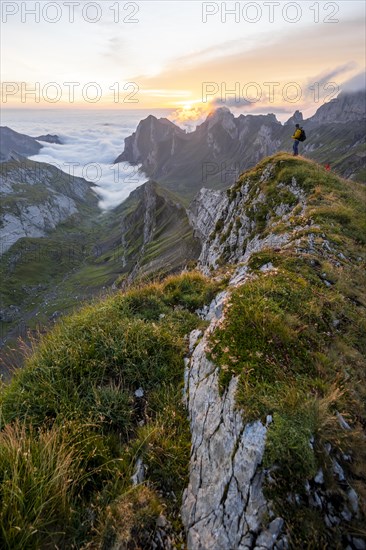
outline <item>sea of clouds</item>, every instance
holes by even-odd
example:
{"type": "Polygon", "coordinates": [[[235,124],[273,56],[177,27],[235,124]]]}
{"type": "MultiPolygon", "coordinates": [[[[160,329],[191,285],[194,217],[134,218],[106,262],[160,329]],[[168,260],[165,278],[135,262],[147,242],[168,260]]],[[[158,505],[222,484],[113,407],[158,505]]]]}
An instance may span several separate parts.
{"type": "Polygon", "coordinates": [[[140,110],[131,111],[41,110],[22,110],[11,109],[2,111],[1,124],[8,126],[15,131],[35,137],[47,134],[57,135],[61,139],[62,145],[42,142],[43,147],[38,155],[32,156],[31,160],[48,163],[56,166],[65,172],[77,176],[83,177],[94,184],[94,188],[100,199],[99,205],[103,211],[114,208],[123,202],[134,189],[141,185],[148,179],[145,174],[141,173],[136,166],[132,166],[128,163],[121,163],[114,165],[114,161],[124,149],[124,138],[134,132],[140,120],[151,114],[160,117],[167,116],[170,112],[164,111],[145,112],[140,110]]]}

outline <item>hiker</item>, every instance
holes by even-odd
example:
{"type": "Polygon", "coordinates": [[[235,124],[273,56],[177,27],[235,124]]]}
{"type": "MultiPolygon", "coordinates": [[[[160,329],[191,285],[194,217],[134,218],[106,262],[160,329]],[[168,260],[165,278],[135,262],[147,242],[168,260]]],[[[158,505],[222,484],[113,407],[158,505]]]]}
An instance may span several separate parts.
{"type": "Polygon", "coordinates": [[[293,154],[294,156],[298,156],[298,148],[299,142],[302,142],[306,140],[306,135],[304,129],[297,123],[295,126],[295,131],[292,137],[294,139],[293,150],[293,154]]]}
{"type": "Polygon", "coordinates": [[[292,137],[294,139],[293,148],[293,154],[294,156],[298,156],[298,152],[299,138],[301,137],[302,131],[302,130],[299,125],[298,122],[295,126],[295,131],[292,137]]]}

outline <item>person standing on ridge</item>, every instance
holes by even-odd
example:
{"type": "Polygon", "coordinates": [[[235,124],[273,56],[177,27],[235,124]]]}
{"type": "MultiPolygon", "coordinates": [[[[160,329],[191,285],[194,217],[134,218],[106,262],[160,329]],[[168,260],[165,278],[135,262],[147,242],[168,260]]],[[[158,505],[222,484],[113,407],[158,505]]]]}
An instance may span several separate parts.
{"type": "Polygon", "coordinates": [[[292,137],[294,139],[293,148],[293,154],[294,156],[298,156],[298,152],[299,138],[301,137],[302,131],[300,128],[299,124],[296,124],[295,127],[295,131],[292,137]]]}

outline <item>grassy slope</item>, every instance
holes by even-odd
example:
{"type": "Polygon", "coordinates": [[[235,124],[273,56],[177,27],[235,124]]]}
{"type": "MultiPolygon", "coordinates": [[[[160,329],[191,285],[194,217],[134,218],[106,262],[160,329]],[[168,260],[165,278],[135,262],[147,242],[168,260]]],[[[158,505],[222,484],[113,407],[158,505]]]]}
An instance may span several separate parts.
{"type": "MultiPolygon", "coordinates": [[[[192,312],[219,291],[218,285],[194,273],[167,279],[162,283],[139,287],[94,304],[61,321],[28,358],[26,367],[1,392],[2,433],[0,438],[2,502],[2,542],[14,548],[38,548],[40,544],[92,544],[98,547],[130,541],[148,548],[160,513],[168,514],[178,543],[180,495],[186,484],[189,455],[189,429],[180,402],[183,375],[184,335],[202,323],[192,312]],[[142,456],[147,467],[147,482],[132,489],[130,480],[137,456],[142,456]],[[55,462],[62,473],[72,464],[74,475],[65,477],[63,492],[54,480],[55,462]],[[135,399],[133,392],[142,385],[147,401],[135,399]],[[40,470],[41,463],[49,466],[47,471],[40,470]],[[31,457],[26,464],[21,456],[31,457]]],[[[265,458],[267,466],[277,463],[281,468],[272,472],[274,483],[266,489],[278,513],[284,517],[293,547],[312,548],[312,544],[342,543],[346,527],[341,525],[329,530],[303,500],[304,479],[312,476],[320,465],[324,468],[328,494],[342,498],[342,488],[332,486],[331,458],[337,457],[360,496],[365,494],[363,430],[366,416],[364,405],[366,303],[364,277],[364,190],[360,185],[341,180],[309,161],[278,154],[242,176],[230,195],[234,196],[249,177],[253,195],[264,192],[268,209],[249,210],[260,235],[292,229],[297,240],[281,251],[263,251],[251,257],[249,265],[252,274],[247,284],[233,291],[224,326],[213,334],[210,354],[220,368],[220,377],[223,388],[234,373],[240,377],[238,403],[247,419],[273,415],[265,458]],[[304,213],[279,183],[290,184],[293,175],[308,197],[304,213]],[[284,199],[292,206],[292,213],[284,220],[273,215],[276,205],[284,199]],[[264,167],[275,161],[275,176],[267,182],[260,181],[264,167]],[[335,412],[342,412],[352,430],[341,430],[335,412]],[[288,506],[287,493],[297,492],[301,504],[288,506]],[[262,273],[260,266],[271,262],[275,270],[262,273]],[[324,452],[324,443],[332,444],[331,456],[324,452]],[[309,249],[308,234],[313,234],[313,249],[309,249]],[[308,445],[313,436],[313,449],[308,445]]],[[[356,534],[362,530],[361,521],[351,527],[356,534]]]]}
{"type": "Polygon", "coordinates": [[[186,350],[185,334],[202,323],[192,312],[212,298],[219,286],[193,273],[166,279],[163,284],[151,284],[94,304],[60,322],[33,352],[26,365],[1,392],[0,477],[1,490],[0,533],[1,546],[5,548],[43,548],[50,544],[66,547],[85,544],[91,539],[97,547],[106,547],[113,542],[139,544],[146,548],[154,531],[157,518],[161,512],[168,516],[177,534],[181,529],[178,515],[182,490],[186,484],[189,455],[189,429],[185,413],[180,403],[183,380],[183,355],[186,350]],[[146,469],[147,484],[133,488],[131,481],[137,456],[142,456],[146,469]],[[144,398],[135,398],[134,393],[140,386],[145,390],[144,398]]]}

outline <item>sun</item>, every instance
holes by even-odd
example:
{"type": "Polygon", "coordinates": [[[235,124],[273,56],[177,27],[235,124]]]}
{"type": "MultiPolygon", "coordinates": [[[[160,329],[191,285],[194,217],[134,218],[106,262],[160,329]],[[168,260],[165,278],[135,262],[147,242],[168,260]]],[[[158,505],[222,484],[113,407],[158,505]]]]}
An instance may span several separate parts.
{"type": "Polygon", "coordinates": [[[211,109],[210,103],[204,104],[199,100],[198,100],[186,101],[182,101],[177,104],[177,108],[172,114],[169,118],[176,123],[184,125],[191,123],[200,123],[204,121],[211,109]]]}

